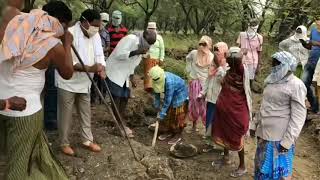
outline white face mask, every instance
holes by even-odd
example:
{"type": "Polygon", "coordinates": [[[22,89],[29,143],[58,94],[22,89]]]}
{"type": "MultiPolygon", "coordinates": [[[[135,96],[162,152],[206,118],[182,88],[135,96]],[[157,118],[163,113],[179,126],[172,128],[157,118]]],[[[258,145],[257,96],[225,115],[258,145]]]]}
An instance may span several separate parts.
{"type": "Polygon", "coordinates": [[[251,26],[250,29],[255,32],[257,32],[257,31],[259,27],[259,25],[255,26],[251,26]]]}
{"type": "Polygon", "coordinates": [[[93,36],[100,31],[100,27],[97,27],[90,25],[89,21],[84,17],[82,18],[85,19],[89,26],[89,28],[87,29],[80,24],[82,27],[87,33],[89,37],[93,37],[93,36]]]}

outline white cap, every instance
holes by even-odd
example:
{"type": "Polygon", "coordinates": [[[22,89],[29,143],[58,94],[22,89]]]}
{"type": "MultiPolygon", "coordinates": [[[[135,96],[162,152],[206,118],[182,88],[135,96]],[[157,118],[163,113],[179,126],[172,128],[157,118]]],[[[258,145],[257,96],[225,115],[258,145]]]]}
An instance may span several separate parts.
{"type": "Polygon", "coordinates": [[[109,23],[109,14],[107,13],[100,13],[101,19],[103,21],[108,21],[109,23]]]}
{"type": "Polygon", "coordinates": [[[148,29],[156,29],[157,28],[156,23],[157,22],[149,22],[147,28],[148,29]]]}

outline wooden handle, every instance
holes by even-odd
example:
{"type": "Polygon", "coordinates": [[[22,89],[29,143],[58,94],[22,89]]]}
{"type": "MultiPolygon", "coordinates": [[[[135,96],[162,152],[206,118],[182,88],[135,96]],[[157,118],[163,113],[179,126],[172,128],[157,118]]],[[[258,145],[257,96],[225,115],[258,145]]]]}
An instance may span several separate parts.
{"type": "Polygon", "coordinates": [[[157,137],[158,133],[159,125],[159,121],[156,121],[156,124],[153,138],[152,143],[152,147],[155,147],[157,137]]]}

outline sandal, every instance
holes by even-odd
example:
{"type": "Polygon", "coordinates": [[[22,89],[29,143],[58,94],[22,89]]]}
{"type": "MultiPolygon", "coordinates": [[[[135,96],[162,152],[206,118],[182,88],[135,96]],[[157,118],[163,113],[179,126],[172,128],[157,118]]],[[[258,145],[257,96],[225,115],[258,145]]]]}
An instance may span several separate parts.
{"type": "Polygon", "coordinates": [[[236,170],[234,170],[234,171],[230,173],[230,177],[236,178],[241,177],[247,174],[247,169],[242,170],[238,169],[236,170]]]}
{"type": "Polygon", "coordinates": [[[173,145],[176,144],[182,140],[182,138],[178,137],[180,138],[172,138],[168,143],[169,145],[173,145]]]}
{"type": "Polygon", "coordinates": [[[168,138],[172,137],[172,134],[163,134],[161,135],[157,138],[161,141],[163,141],[167,139],[168,138]]]}

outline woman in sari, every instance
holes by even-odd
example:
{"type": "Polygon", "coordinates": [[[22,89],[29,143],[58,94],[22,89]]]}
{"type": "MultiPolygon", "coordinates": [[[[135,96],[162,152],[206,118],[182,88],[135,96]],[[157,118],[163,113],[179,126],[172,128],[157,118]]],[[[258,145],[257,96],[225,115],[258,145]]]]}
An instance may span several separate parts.
{"type": "MultiPolygon", "coordinates": [[[[242,62],[242,56],[241,49],[237,47],[231,47],[227,55],[227,61],[230,67],[225,77],[222,82],[222,88],[217,101],[215,117],[212,134],[214,142],[224,148],[224,154],[223,161],[219,163],[230,164],[229,154],[229,150],[234,151],[238,151],[240,162],[238,168],[229,175],[233,177],[240,177],[247,173],[247,170],[245,166],[244,153],[244,139],[249,127],[249,121],[251,118],[251,99],[250,82],[247,68],[242,62]]],[[[213,166],[219,162],[212,162],[213,166]]]]}
{"type": "Polygon", "coordinates": [[[226,43],[222,42],[218,42],[218,43],[214,45],[214,62],[210,68],[209,69],[209,75],[206,81],[203,89],[200,94],[199,98],[205,98],[206,102],[207,102],[206,107],[207,105],[206,116],[206,129],[205,136],[206,144],[208,147],[207,149],[203,149],[204,152],[207,152],[214,148],[211,137],[212,135],[212,124],[214,120],[214,116],[216,107],[216,102],[218,97],[221,90],[221,81],[226,74],[227,71],[229,67],[228,63],[226,61],[226,54],[228,50],[228,46],[226,43]]]}
{"type": "Polygon", "coordinates": [[[155,100],[154,105],[159,111],[157,118],[160,120],[159,131],[162,134],[158,137],[161,141],[171,138],[167,144],[175,144],[181,140],[181,135],[183,130],[186,125],[185,120],[187,112],[187,106],[186,102],[188,95],[187,86],[185,85],[185,81],[178,76],[169,72],[165,72],[163,69],[158,66],[152,67],[149,72],[149,75],[152,79],[152,85],[155,96],[155,100]],[[160,95],[162,92],[164,95],[164,99],[163,104],[160,110],[160,95]]]}
{"type": "Polygon", "coordinates": [[[272,65],[273,65],[271,73],[265,80],[265,88],[263,94],[263,98],[259,115],[256,122],[251,127],[253,133],[255,129],[258,140],[255,161],[255,180],[281,179],[291,179],[293,171],[293,162],[295,150],[295,143],[300,133],[305,121],[307,112],[305,104],[305,99],[307,91],[302,81],[293,74],[298,63],[293,55],[287,52],[283,51],[275,53],[272,57],[273,60],[272,65]]]}
{"type": "Polygon", "coordinates": [[[203,89],[205,84],[205,82],[208,76],[208,70],[213,60],[214,55],[211,51],[212,47],[212,42],[211,38],[207,36],[203,36],[200,40],[198,49],[192,51],[187,55],[186,60],[187,61],[186,72],[188,73],[189,85],[189,117],[193,124],[193,128],[195,131],[197,122],[200,118],[204,123],[206,119],[206,104],[205,99],[199,99],[198,97],[203,89]]]}

